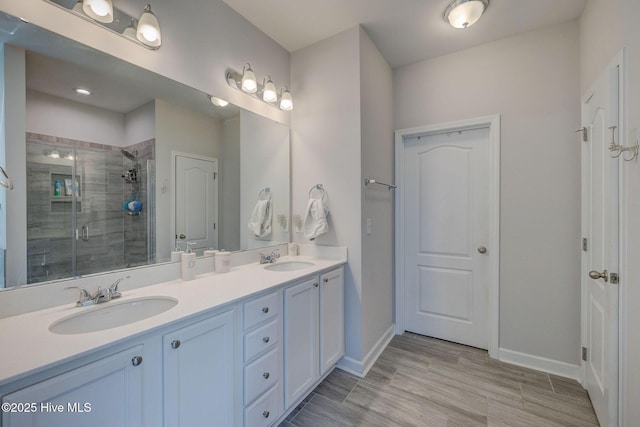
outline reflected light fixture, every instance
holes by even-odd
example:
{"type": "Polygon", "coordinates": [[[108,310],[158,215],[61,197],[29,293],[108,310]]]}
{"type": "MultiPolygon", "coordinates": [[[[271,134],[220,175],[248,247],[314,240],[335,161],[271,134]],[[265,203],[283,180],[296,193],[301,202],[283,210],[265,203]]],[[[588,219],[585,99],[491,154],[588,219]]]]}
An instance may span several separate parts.
{"type": "Polygon", "coordinates": [[[452,27],[462,29],[467,28],[477,22],[489,5],[489,0],[454,0],[449,4],[444,13],[444,18],[452,27]]]}
{"type": "Polygon", "coordinates": [[[292,96],[287,86],[284,86],[281,93],[280,100],[280,109],[287,111],[292,110],[293,108],[292,96]]]}
{"type": "Polygon", "coordinates": [[[59,159],[60,157],[60,153],[57,149],[53,149],[53,150],[46,154],[47,157],[55,159],[59,159]]]}
{"type": "Polygon", "coordinates": [[[64,157],[64,159],[69,160],[74,160],[75,158],[74,154],[72,153],[74,152],[71,152],[67,153],[64,157]]]}
{"type": "Polygon", "coordinates": [[[210,96],[210,99],[211,103],[217,107],[221,107],[219,108],[226,107],[229,103],[229,102],[220,98],[214,96],[210,96]]]}
{"type": "Polygon", "coordinates": [[[266,76],[264,80],[263,87],[263,100],[270,103],[272,102],[276,102],[278,98],[277,91],[276,87],[272,80],[270,76],[266,76]]]}
{"type": "Polygon", "coordinates": [[[241,82],[241,89],[245,92],[253,94],[257,92],[257,82],[255,74],[251,68],[250,64],[248,62],[243,68],[243,72],[241,82]]]}
{"type": "Polygon", "coordinates": [[[156,17],[153,13],[149,4],[146,4],[143,12],[138,22],[136,35],[138,40],[149,47],[156,48],[161,47],[161,35],[159,23],[156,17]]]}
{"type": "Polygon", "coordinates": [[[75,88],[74,87],[74,92],[75,92],[80,95],[87,96],[91,95],[91,92],[87,89],[79,87],[75,88]]]}
{"type": "Polygon", "coordinates": [[[82,0],[82,9],[85,14],[91,18],[99,22],[104,23],[112,23],[114,18],[113,13],[113,5],[111,0],[82,0]]]}

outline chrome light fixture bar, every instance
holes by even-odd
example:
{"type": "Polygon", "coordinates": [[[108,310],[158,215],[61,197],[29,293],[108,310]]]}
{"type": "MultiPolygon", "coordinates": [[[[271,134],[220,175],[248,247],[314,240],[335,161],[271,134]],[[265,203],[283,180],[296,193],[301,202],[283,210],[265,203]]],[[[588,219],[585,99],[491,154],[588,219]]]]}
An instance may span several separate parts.
{"type": "Polygon", "coordinates": [[[489,5],[489,0],[454,0],[449,4],[444,13],[444,18],[452,27],[462,29],[469,27],[478,21],[489,5]]]}
{"type": "Polygon", "coordinates": [[[138,44],[152,50],[158,49],[161,45],[161,34],[159,24],[157,18],[151,11],[151,7],[147,3],[138,20],[112,5],[112,0],[43,0],[84,19],[89,21],[138,44]]]}
{"type": "Polygon", "coordinates": [[[226,76],[226,80],[229,85],[235,89],[239,90],[273,107],[288,111],[293,109],[293,102],[291,94],[287,86],[282,87],[279,96],[275,84],[269,75],[265,77],[262,84],[258,83],[254,72],[248,62],[243,68],[242,74],[232,70],[227,71],[226,76]]]}

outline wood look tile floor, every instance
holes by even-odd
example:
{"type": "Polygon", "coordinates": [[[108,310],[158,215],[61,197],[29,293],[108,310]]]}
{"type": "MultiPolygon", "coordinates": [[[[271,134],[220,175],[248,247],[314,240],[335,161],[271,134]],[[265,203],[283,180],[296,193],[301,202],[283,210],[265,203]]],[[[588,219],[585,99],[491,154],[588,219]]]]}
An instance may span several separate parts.
{"type": "Polygon", "coordinates": [[[361,379],[338,369],[334,370],[287,418],[279,427],[370,426],[414,426],[418,427],[445,426],[449,427],[476,426],[542,427],[551,426],[599,426],[587,393],[576,381],[500,362],[490,358],[486,351],[406,332],[403,336],[395,336],[365,378],[361,379]]]}

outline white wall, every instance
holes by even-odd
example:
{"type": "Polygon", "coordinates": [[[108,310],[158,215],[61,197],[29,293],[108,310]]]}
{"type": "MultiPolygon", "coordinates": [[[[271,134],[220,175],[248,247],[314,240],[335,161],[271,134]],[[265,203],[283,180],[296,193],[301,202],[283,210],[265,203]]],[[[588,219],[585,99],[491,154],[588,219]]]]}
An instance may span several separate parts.
{"type": "Polygon", "coordinates": [[[175,151],[203,156],[220,158],[220,143],[222,139],[222,121],[173,105],[166,101],[159,99],[155,102],[156,146],[156,252],[158,261],[167,261],[170,257],[170,251],[175,245],[175,236],[171,236],[171,217],[173,190],[171,171],[172,165],[171,152],[175,151]],[[162,192],[166,185],[171,191],[162,192]]]}
{"type": "Polygon", "coordinates": [[[240,115],[223,121],[223,141],[221,149],[221,160],[219,166],[220,179],[219,184],[219,222],[223,225],[219,230],[219,248],[230,251],[239,250],[241,246],[240,241],[241,230],[240,207],[240,181],[241,177],[240,140],[240,115]]]}
{"type": "MultiPolygon", "coordinates": [[[[32,23],[97,49],[205,92],[228,100],[234,104],[285,123],[289,121],[289,114],[266,105],[227,85],[225,75],[228,68],[240,71],[246,62],[250,62],[259,79],[268,73],[278,85],[289,84],[289,53],[283,48],[220,0],[192,1],[154,0],[152,7],[161,25],[163,46],[156,51],[146,49],[42,0],[0,0],[0,10],[25,19],[32,23]]],[[[137,0],[115,0],[114,5],[137,17],[141,13],[144,3],[137,0]]]]}
{"type": "Polygon", "coordinates": [[[128,146],[155,138],[155,101],[151,101],[131,111],[125,115],[125,142],[124,146],[128,146]]]}
{"type": "Polygon", "coordinates": [[[32,90],[27,90],[26,131],[41,134],[117,146],[126,146],[125,127],[125,118],[123,114],[84,104],[32,90]]]}
{"type": "MultiPolygon", "coordinates": [[[[373,348],[376,343],[393,324],[393,247],[393,230],[394,192],[383,187],[374,185],[362,188],[362,206],[361,223],[362,245],[362,322],[363,326],[362,335],[364,353],[373,348]],[[366,234],[366,220],[371,219],[371,235],[366,234]]],[[[361,111],[361,150],[362,172],[361,180],[362,186],[365,178],[371,178],[388,183],[393,183],[394,179],[393,97],[393,75],[392,70],[364,30],[360,27],[360,89],[361,111]]]]}
{"type": "MultiPolygon", "coordinates": [[[[324,185],[330,202],[329,232],[314,241],[319,245],[348,246],[348,263],[345,269],[346,356],[359,360],[363,357],[361,299],[362,289],[361,174],[361,153],[360,98],[359,29],[356,27],[293,53],[291,59],[292,90],[295,95],[295,107],[291,116],[292,138],[291,142],[292,164],[292,213],[304,216],[310,187],[319,183],[324,185]]],[[[307,241],[301,233],[293,233],[293,240],[299,242],[307,241]]]]}
{"type": "Polygon", "coordinates": [[[499,344],[502,348],[578,365],[580,342],[580,254],[577,246],[580,238],[580,166],[579,143],[574,132],[580,122],[579,59],[579,34],[577,21],[527,33],[397,69],[394,78],[395,127],[399,129],[458,120],[499,113],[501,117],[500,326],[499,344]]]}
{"type": "Polygon", "coordinates": [[[242,249],[250,249],[272,245],[277,242],[289,242],[289,232],[284,230],[278,222],[278,215],[283,215],[288,219],[290,207],[290,166],[289,127],[282,125],[247,111],[240,111],[240,196],[241,200],[240,209],[240,241],[242,249]],[[249,230],[248,225],[252,212],[258,200],[260,192],[266,187],[270,188],[272,197],[272,231],[270,235],[263,238],[258,238],[249,230]]]}

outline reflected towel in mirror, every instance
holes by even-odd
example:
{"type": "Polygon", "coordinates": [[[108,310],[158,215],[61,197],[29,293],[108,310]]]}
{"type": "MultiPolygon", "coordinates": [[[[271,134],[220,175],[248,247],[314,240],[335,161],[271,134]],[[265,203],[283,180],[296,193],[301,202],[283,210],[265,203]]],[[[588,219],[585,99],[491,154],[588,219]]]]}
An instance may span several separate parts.
{"type": "Polygon", "coordinates": [[[271,200],[270,198],[266,200],[258,200],[253,210],[248,226],[255,236],[263,238],[268,236],[271,234],[272,226],[272,217],[271,200]]]}

